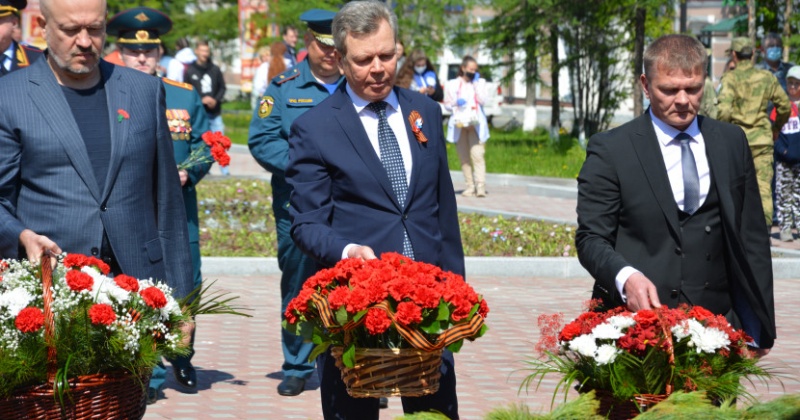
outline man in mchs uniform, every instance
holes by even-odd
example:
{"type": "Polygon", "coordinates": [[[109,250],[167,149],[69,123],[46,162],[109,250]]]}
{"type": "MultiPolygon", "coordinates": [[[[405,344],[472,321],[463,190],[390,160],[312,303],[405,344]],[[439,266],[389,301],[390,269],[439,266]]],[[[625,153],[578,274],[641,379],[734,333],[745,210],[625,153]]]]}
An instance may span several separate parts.
{"type": "Polygon", "coordinates": [[[13,33],[20,25],[20,16],[21,12],[27,5],[27,0],[0,0],[0,53],[0,76],[28,66],[34,61],[42,56],[42,51],[34,47],[21,44],[17,42],[13,39],[13,33]]]}
{"type": "MultiPolygon", "coordinates": [[[[250,127],[248,144],[251,152],[258,163],[272,174],[273,208],[277,228],[279,265],[282,271],[281,284],[282,314],[288,304],[299,292],[305,280],[315,273],[316,264],[295,245],[290,235],[291,219],[289,213],[289,200],[291,188],[286,182],[284,173],[288,160],[290,127],[296,118],[328,97],[336,88],[342,78],[335,62],[331,22],[336,13],[315,8],[304,13],[299,18],[309,25],[304,40],[308,50],[307,58],[272,80],[255,110],[250,127]]],[[[291,396],[300,394],[304,389],[305,381],[314,373],[314,362],[308,359],[314,344],[304,342],[303,338],[282,330],[282,339],[284,358],[282,369],[284,377],[277,390],[280,395],[291,396]]]]}
{"type": "MultiPolygon", "coordinates": [[[[175,161],[179,163],[178,170],[187,217],[190,247],[193,267],[193,284],[196,289],[202,282],[201,271],[197,200],[195,186],[208,172],[211,166],[210,151],[205,145],[201,137],[209,129],[207,116],[199,96],[191,85],[162,78],[162,82],[166,93],[166,111],[169,128],[173,141],[175,161]],[[185,169],[180,167],[197,148],[207,155],[206,162],[197,164],[185,169]]],[[[172,27],[172,23],[168,16],[154,9],[141,7],[121,11],[109,20],[107,30],[108,34],[117,36],[117,46],[125,66],[139,70],[148,74],[155,75],[160,57],[160,36],[168,32],[172,27]]],[[[176,381],[188,390],[194,390],[197,385],[196,373],[191,361],[193,353],[194,331],[192,337],[192,349],[189,355],[170,360],[176,381]]],[[[154,403],[157,399],[159,390],[164,385],[166,370],[161,362],[154,370],[148,387],[148,404],[154,403]]]]}

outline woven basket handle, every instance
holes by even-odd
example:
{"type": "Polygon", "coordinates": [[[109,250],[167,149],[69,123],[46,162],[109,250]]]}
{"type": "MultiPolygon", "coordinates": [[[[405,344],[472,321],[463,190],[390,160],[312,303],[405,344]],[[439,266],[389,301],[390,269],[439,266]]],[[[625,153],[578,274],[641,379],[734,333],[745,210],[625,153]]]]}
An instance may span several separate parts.
{"type": "Polygon", "coordinates": [[[57,355],[54,341],[55,329],[54,315],[52,309],[53,298],[52,293],[52,287],[53,283],[52,278],[53,273],[50,254],[46,253],[41,257],[41,277],[43,289],[45,341],[47,346],[47,374],[49,383],[54,383],[57,370],[57,355]]]}

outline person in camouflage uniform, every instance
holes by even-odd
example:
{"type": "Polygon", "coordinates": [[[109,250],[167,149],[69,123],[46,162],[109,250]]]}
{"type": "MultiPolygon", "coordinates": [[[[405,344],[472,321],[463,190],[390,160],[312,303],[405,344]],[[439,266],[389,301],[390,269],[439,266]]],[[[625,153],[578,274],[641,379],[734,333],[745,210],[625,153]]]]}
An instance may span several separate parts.
{"type": "Polygon", "coordinates": [[[736,63],[736,68],[723,76],[718,97],[717,119],[738,125],[744,130],[753,156],[761,199],[768,227],[772,224],[772,211],[771,180],[773,176],[773,142],[781,128],[788,120],[791,108],[788,97],[776,78],[766,70],[756,69],[751,61],[754,49],[748,37],[738,37],[733,39],[731,49],[732,58],[736,63]],[[771,122],[767,113],[767,108],[770,101],[774,104],[776,112],[775,122],[771,122]]]}

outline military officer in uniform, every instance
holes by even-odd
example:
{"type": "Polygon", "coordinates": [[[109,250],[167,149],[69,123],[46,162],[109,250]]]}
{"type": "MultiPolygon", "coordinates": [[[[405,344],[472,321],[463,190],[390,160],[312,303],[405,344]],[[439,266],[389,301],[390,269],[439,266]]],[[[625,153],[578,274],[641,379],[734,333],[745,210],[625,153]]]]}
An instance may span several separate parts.
{"type": "Polygon", "coordinates": [[[749,38],[738,37],[733,39],[731,46],[732,59],[736,64],[736,68],[728,72],[723,76],[718,97],[717,120],[736,124],[743,129],[747,138],[754,162],[760,195],[768,227],[772,225],[773,204],[771,190],[771,182],[773,175],[773,141],[790,116],[791,106],[787,95],[776,77],[766,70],[755,68],[752,62],[754,48],[749,38]],[[770,102],[774,104],[777,116],[775,122],[771,122],[767,113],[767,108],[770,102]]]}
{"type": "MultiPolygon", "coordinates": [[[[162,82],[166,95],[167,120],[172,137],[176,162],[186,162],[193,151],[197,150],[206,155],[202,162],[185,169],[178,169],[187,218],[193,270],[194,288],[200,287],[202,281],[199,239],[197,198],[195,186],[209,171],[211,164],[211,156],[201,137],[209,128],[208,118],[199,96],[191,85],[162,78],[162,82]]],[[[124,65],[155,76],[160,58],[160,36],[172,29],[172,23],[168,16],[154,9],[142,7],[139,7],[120,12],[108,21],[107,32],[118,37],[117,45],[124,65]]],[[[197,385],[196,372],[190,361],[194,352],[193,347],[189,355],[170,360],[176,380],[187,389],[194,390],[197,385]]],[[[154,369],[149,385],[148,394],[148,403],[154,403],[158,397],[158,392],[163,385],[166,371],[162,363],[154,369]]],[[[192,333],[192,344],[195,339],[192,333]]]]}
{"type": "Polygon", "coordinates": [[[13,39],[13,31],[20,26],[20,13],[27,5],[27,0],[0,0],[0,53],[0,77],[13,71],[26,67],[43,55],[42,51],[34,47],[21,44],[17,42],[13,39]]]}
{"type": "MultiPolygon", "coordinates": [[[[284,173],[288,160],[290,127],[296,118],[328,97],[337,87],[342,79],[334,57],[335,51],[331,28],[334,12],[314,9],[301,14],[300,19],[309,26],[304,39],[308,52],[307,58],[290,69],[274,78],[254,111],[249,133],[249,149],[259,164],[272,173],[273,206],[278,238],[278,257],[282,275],[281,280],[282,314],[290,300],[297,295],[305,280],[315,272],[315,262],[295,246],[290,234],[291,220],[288,207],[291,188],[286,182],[284,173]]],[[[314,372],[314,362],[308,359],[314,344],[303,342],[303,338],[282,330],[284,361],[282,368],[284,378],[277,388],[279,395],[292,396],[300,394],[304,389],[305,381],[314,372]]]]}

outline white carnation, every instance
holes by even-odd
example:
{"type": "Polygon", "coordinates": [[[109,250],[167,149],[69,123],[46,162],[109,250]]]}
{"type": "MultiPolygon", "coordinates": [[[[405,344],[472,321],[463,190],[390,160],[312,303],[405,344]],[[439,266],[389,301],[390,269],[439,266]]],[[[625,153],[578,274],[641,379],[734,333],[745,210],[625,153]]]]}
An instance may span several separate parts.
{"type": "Polygon", "coordinates": [[[697,352],[715,353],[718,350],[722,348],[728,349],[730,342],[728,335],[724,331],[714,328],[705,328],[698,334],[693,334],[691,340],[693,344],[697,347],[697,352]]]}
{"type": "Polygon", "coordinates": [[[605,322],[597,325],[592,331],[592,335],[597,339],[607,339],[616,340],[624,335],[621,330],[617,327],[609,323],[605,322]]]}
{"type": "Polygon", "coordinates": [[[95,297],[95,301],[99,303],[111,304],[115,303],[126,304],[131,294],[128,291],[118,286],[114,280],[101,275],[96,277],[92,288],[92,292],[95,297]]]}
{"type": "Polygon", "coordinates": [[[579,336],[572,340],[569,345],[570,350],[574,351],[583,356],[590,357],[594,357],[597,350],[597,346],[595,341],[595,337],[591,334],[586,334],[579,336]]]}
{"type": "Polygon", "coordinates": [[[12,317],[16,317],[22,309],[28,306],[28,304],[34,300],[34,296],[26,290],[22,288],[16,288],[0,295],[0,307],[7,307],[7,313],[12,317]]]}
{"type": "Polygon", "coordinates": [[[606,322],[621,330],[632,326],[636,323],[633,317],[624,315],[616,315],[607,319],[606,322]]]}
{"type": "Polygon", "coordinates": [[[595,357],[596,362],[600,365],[606,365],[614,362],[616,357],[619,352],[616,347],[608,344],[603,344],[597,349],[595,357]]]}

